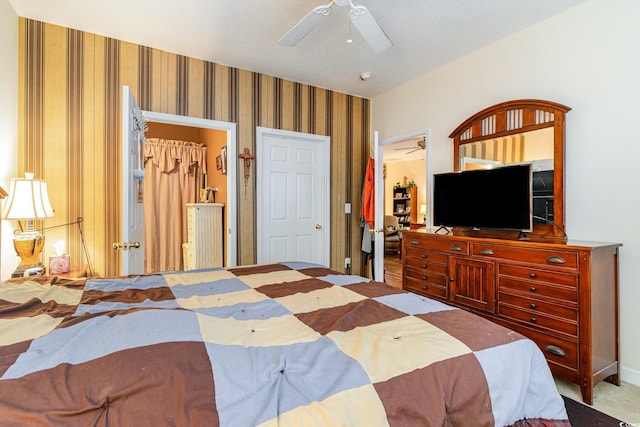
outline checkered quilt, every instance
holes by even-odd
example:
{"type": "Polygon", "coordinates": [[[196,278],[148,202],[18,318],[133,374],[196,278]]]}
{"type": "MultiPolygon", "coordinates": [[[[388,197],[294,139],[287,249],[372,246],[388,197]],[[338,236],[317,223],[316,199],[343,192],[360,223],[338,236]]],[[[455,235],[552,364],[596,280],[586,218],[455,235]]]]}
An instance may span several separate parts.
{"type": "Polygon", "coordinates": [[[321,266],[304,263],[285,263],[140,276],[73,281],[51,276],[12,279],[0,285],[0,425],[231,426],[568,426],[567,415],[544,358],[534,343],[520,335],[460,309],[356,276],[344,275],[321,266]]]}

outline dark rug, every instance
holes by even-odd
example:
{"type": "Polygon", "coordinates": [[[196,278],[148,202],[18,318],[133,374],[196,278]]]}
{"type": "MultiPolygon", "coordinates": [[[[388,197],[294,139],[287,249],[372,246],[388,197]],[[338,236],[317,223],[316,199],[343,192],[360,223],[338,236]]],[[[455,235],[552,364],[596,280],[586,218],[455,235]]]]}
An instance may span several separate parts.
{"type": "Polygon", "coordinates": [[[598,411],[588,406],[575,401],[564,396],[563,397],[569,420],[572,426],[573,427],[622,427],[626,424],[608,415],[598,411]]]}

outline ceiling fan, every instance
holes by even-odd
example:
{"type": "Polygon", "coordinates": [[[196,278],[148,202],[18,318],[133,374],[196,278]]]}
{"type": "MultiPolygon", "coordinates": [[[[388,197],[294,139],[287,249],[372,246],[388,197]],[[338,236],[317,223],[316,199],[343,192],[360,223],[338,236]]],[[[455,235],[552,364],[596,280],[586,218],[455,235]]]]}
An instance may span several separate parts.
{"type": "Polygon", "coordinates": [[[417,141],[415,147],[394,148],[394,150],[410,150],[405,153],[405,154],[409,154],[419,150],[424,150],[426,147],[426,139],[424,136],[423,138],[417,141]]]}
{"type": "Polygon", "coordinates": [[[350,20],[363,37],[370,47],[375,53],[379,53],[391,47],[392,43],[365,6],[356,5],[350,0],[331,0],[330,3],[316,7],[303,18],[286,34],[279,40],[279,44],[283,46],[290,47],[294,46],[300,41],[329,15],[334,4],[342,7],[349,6],[350,8],[349,14],[350,20]]]}

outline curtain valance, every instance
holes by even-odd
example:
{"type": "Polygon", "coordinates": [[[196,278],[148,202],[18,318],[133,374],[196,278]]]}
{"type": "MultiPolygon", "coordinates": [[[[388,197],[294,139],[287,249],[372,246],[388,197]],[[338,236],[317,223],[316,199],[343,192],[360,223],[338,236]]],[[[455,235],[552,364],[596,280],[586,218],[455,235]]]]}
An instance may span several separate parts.
{"type": "Polygon", "coordinates": [[[144,146],[144,153],[145,163],[149,161],[158,168],[160,172],[169,173],[179,168],[182,174],[191,174],[199,168],[206,174],[206,147],[202,144],[192,142],[154,138],[146,138],[144,146]]]}

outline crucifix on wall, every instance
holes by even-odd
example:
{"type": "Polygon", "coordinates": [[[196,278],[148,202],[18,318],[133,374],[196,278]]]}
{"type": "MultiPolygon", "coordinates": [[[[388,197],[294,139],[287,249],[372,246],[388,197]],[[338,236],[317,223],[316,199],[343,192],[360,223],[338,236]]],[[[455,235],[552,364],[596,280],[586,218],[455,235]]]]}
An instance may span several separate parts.
{"type": "Polygon", "coordinates": [[[244,150],[243,154],[239,154],[238,157],[244,160],[244,177],[245,191],[247,186],[250,174],[251,160],[255,159],[255,155],[251,154],[249,148],[245,147],[244,150]]]}

